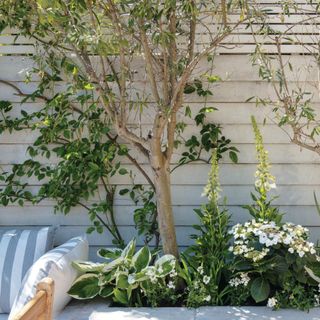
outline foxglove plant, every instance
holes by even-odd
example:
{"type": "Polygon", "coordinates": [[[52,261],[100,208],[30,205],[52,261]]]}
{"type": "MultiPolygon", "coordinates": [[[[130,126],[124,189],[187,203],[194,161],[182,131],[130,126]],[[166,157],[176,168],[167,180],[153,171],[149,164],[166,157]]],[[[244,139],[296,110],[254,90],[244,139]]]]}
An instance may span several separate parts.
{"type": "Polygon", "coordinates": [[[256,194],[250,193],[254,203],[253,205],[247,205],[242,207],[248,210],[251,215],[256,219],[265,219],[280,222],[282,218],[282,214],[280,214],[278,208],[272,206],[272,201],[276,198],[268,198],[268,192],[272,189],[276,188],[275,178],[270,172],[271,166],[268,157],[268,151],[264,148],[262,136],[255,119],[252,115],[251,119],[255,138],[257,157],[258,163],[257,170],[255,174],[255,188],[256,194]]]}
{"type": "Polygon", "coordinates": [[[219,207],[220,190],[218,162],[217,152],[213,152],[211,161],[212,165],[209,175],[208,183],[204,190],[204,194],[209,200],[208,204],[204,205],[195,211],[199,218],[200,224],[193,227],[199,232],[191,237],[195,240],[195,243],[183,253],[183,267],[180,275],[184,278],[187,283],[188,291],[186,301],[187,306],[194,307],[202,305],[221,305],[225,303],[230,288],[227,284],[226,277],[227,267],[228,248],[231,237],[229,233],[230,216],[227,210],[219,207]]]}
{"type": "Polygon", "coordinates": [[[237,224],[230,230],[233,240],[233,245],[228,248],[233,255],[235,277],[229,281],[229,285],[243,288],[243,303],[250,303],[250,295],[256,303],[266,302],[268,306],[276,309],[282,307],[290,307],[302,309],[308,309],[316,304],[317,289],[315,280],[307,273],[308,267],[313,266],[319,259],[315,245],[308,241],[309,235],[308,229],[294,224],[281,222],[282,217],[277,208],[271,206],[272,199],[268,201],[268,193],[275,184],[275,178],[271,175],[267,152],[264,148],[261,134],[254,118],[252,116],[252,123],[255,135],[257,153],[259,162],[256,177],[255,190],[258,195],[251,195],[256,204],[246,207],[254,218],[254,219],[243,224],[237,224]],[[248,282],[246,277],[251,278],[248,282]],[[246,276],[242,275],[245,271],[246,276]]]}

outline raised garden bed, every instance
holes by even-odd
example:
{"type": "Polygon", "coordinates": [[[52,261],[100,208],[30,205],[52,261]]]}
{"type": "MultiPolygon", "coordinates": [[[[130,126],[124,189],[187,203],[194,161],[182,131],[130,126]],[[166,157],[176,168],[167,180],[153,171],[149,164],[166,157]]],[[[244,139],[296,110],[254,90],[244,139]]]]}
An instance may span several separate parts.
{"type": "Polygon", "coordinates": [[[75,319],[75,314],[77,320],[153,320],[242,320],[320,320],[320,308],[316,308],[312,309],[308,312],[299,311],[290,309],[285,309],[274,311],[266,307],[203,307],[195,309],[169,307],[169,308],[118,308],[109,307],[105,302],[99,301],[93,301],[86,303],[85,302],[72,302],[56,320],[71,320],[75,319]]]}

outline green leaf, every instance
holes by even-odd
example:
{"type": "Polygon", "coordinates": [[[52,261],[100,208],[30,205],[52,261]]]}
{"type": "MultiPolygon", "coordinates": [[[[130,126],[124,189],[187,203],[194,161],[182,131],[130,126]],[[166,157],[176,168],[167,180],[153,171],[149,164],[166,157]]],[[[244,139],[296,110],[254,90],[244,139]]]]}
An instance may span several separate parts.
{"type": "Polygon", "coordinates": [[[128,280],[128,275],[124,273],[122,274],[120,274],[117,276],[116,283],[117,288],[122,289],[127,289],[129,285],[128,280]]]}
{"type": "Polygon", "coordinates": [[[117,302],[118,302],[124,305],[128,305],[129,301],[128,302],[128,297],[126,292],[118,289],[116,287],[113,292],[114,296],[114,301],[117,302]]]}
{"type": "Polygon", "coordinates": [[[104,272],[106,273],[111,271],[116,268],[123,263],[125,259],[123,258],[125,257],[120,256],[120,257],[112,261],[104,266],[103,271],[104,272]]]}
{"type": "Polygon", "coordinates": [[[84,88],[88,90],[93,90],[94,88],[94,86],[90,83],[88,83],[84,85],[84,88]]]}
{"type": "Polygon", "coordinates": [[[161,269],[164,271],[160,274],[163,276],[167,275],[168,274],[174,269],[176,261],[176,259],[173,255],[167,254],[158,259],[155,263],[155,267],[158,269],[161,265],[161,269]]]}
{"type": "Polygon", "coordinates": [[[196,89],[195,86],[188,84],[187,84],[184,89],[184,93],[186,94],[190,94],[194,92],[195,92],[196,89]]]}
{"type": "Polygon", "coordinates": [[[129,191],[129,189],[122,189],[119,191],[119,195],[124,195],[128,193],[129,191]]]}
{"type": "Polygon", "coordinates": [[[149,248],[145,246],[145,247],[142,248],[133,256],[132,261],[133,264],[135,269],[136,269],[136,272],[140,272],[143,269],[148,266],[151,260],[151,254],[149,248]]]}
{"type": "Polygon", "coordinates": [[[101,263],[97,263],[81,261],[72,261],[72,266],[76,269],[81,272],[101,272],[103,269],[105,265],[106,264],[101,263]]]}
{"type": "Polygon", "coordinates": [[[233,163],[238,163],[238,156],[236,152],[232,151],[229,152],[229,157],[233,163]]]}
{"type": "Polygon", "coordinates": [[[274,270],[278,273],[283,273],[288,271],[288,265],[285,257],[283,257],[278,255],[274,257],[274,259],[272,263],[274,270]]]}
{"type": "Polygon", "coordinates": [[[121,175],[124,175],[128,173],[128,172],[125,168],[121,168],[119,171],[120,176],[121,175]]]}
{"type": "Polygon", "coordinates": [[[98,285],[98,275],[92,273],[88,273],[83,275],[76,279],[76,280],[72,285],[68,293],[73,298],[81,300],[86,299],[91,299],[95,297],[99,294],[100,288],[98,285]]]}
{"type": "Polygon", "coordinates": [[[107,286],[102,288],[101,289],[99,293],[100,296],[104,298],[106,298],[112,295],[113,293],[114,288],[111,286],[107,286]]]}
{"type": "Polygon", "coordinates": [[[120,257],[122,252],[122,250],[117,248],[112,248],[108,249],[102,248],[97,251],[97,255],[102,258],[109,259],[115,259],[120,257]]]}
{"type": "Polygon", "coordinates": [[[320,283],[320,277],[319,277],[316,275],[315,274],[311,269],[305,266],[306,267],[304,267],[310,277],[319,283],[320,283]]]}
{"type": "Polygon", "coordinates": [[[261,277],[254,279],[252,283],[251,284],[250,291],[253,298],[257,303],[261,302],[267,299],[269,295],[270,291],[270,286],[268,281],[261,277]]]}
{"type": "Polygon", "coordinates": [[[136,240],[134,239],[133,238],[123,250],[121,257],[126,260],[132,258],[135,251],[136,245],[136,240]]]}
{"type": "Polygon", "coordinates": [[[207,75],[207,79],[209,83],[214,83],[222,80],[220,76],[216,75],[207,75]]]}

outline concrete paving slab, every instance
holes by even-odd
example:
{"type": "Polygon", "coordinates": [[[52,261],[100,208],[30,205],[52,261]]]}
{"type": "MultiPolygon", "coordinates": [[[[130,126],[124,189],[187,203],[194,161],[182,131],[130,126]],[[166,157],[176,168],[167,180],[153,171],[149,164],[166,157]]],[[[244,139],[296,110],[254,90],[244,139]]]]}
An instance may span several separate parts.
{"type": "Polygon", "coordinates": [[[196,310],[196,316],[195,320],[320,320],[320,308],[316,308],[312,309],[308,312],[298,311],[297,310],[285,309],[274,311],[272,309],[265,307],[202,307],[196,310]]]}
{"type": "Polygon", "coordinates": [[[195,309],[179,308],[115,308],[111,307],[93,304],[87,304],[86,307],[82,306],[78,309],[76,306],[68,307],[55,319],[58,320],[195,320],[196,311],[195,309]]]}

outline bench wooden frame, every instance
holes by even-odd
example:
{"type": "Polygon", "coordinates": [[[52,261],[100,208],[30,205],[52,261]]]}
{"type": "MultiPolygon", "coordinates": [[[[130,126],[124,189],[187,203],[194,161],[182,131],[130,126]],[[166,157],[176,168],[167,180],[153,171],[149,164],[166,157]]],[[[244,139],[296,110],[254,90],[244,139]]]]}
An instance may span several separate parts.
{"type": "Polygon", "coordinates": [[[50,278],[45,278],[37,285],[37,289],[35,297],[27,303],[19,313],[14,316],[13,320],[52,320],[52,310],[54,287],[54,281],[50,278]]]}

